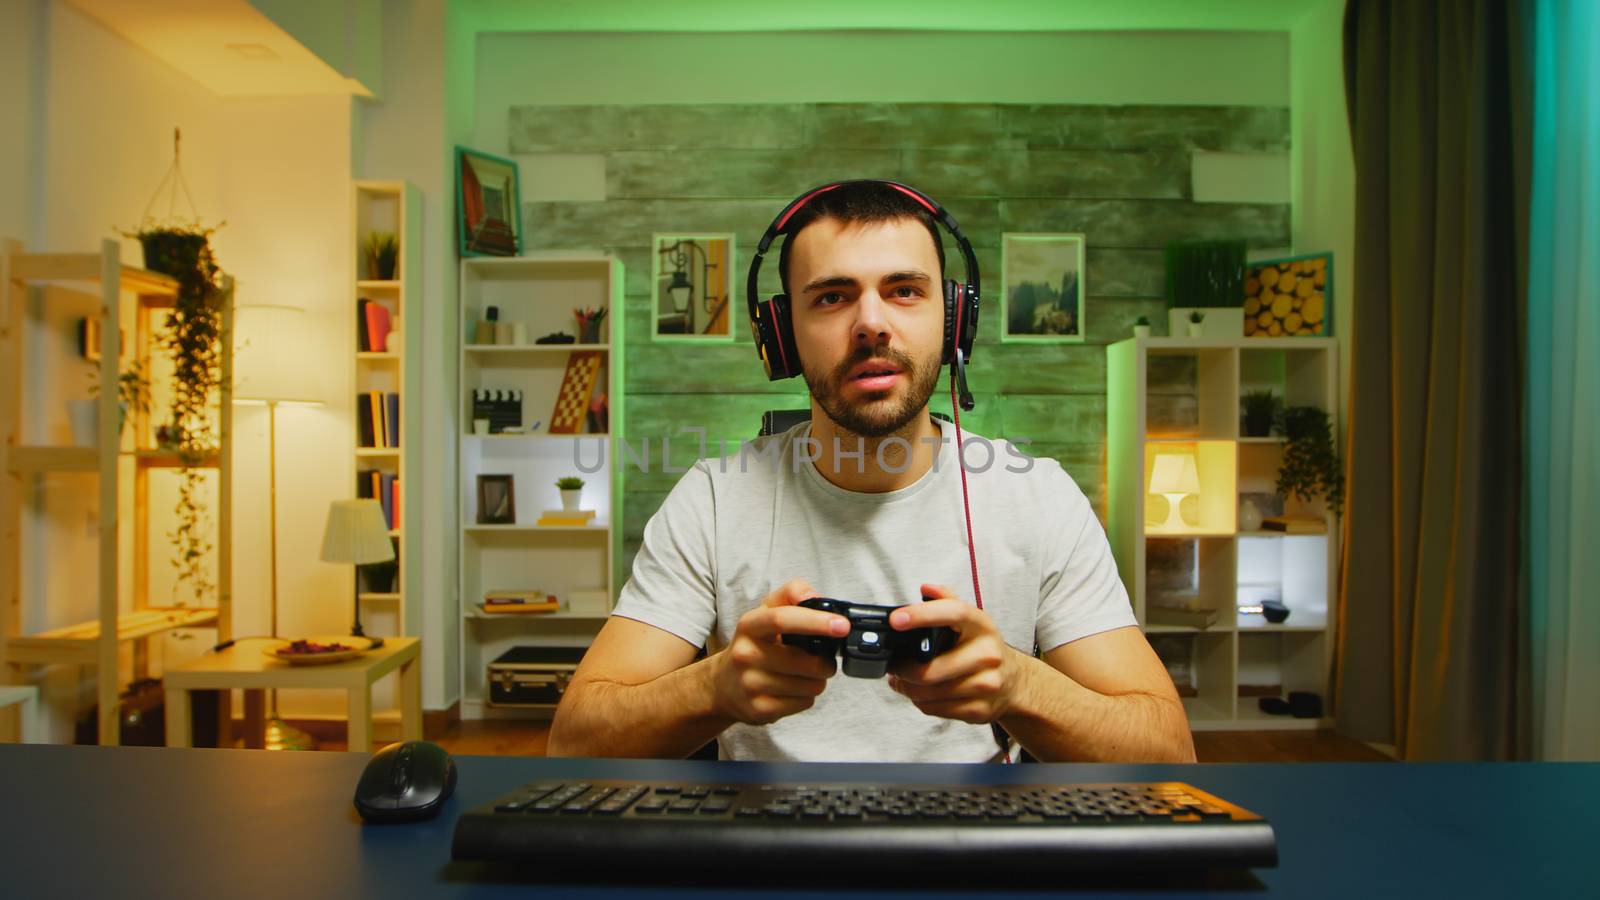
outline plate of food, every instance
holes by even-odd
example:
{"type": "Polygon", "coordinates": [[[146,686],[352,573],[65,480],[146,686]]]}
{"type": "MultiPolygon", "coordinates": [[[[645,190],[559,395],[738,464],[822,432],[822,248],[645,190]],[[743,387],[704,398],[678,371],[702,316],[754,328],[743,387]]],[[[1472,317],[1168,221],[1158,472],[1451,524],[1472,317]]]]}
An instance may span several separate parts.
{"type": "Polygon", "coordinates": [[[371,648],[371,641],[363,637],[340,636],[336,637],[314,637],[280,641],[264,649],[264,655],[296,665],[310,665],[331,663],[355,658],[371,648]]]}

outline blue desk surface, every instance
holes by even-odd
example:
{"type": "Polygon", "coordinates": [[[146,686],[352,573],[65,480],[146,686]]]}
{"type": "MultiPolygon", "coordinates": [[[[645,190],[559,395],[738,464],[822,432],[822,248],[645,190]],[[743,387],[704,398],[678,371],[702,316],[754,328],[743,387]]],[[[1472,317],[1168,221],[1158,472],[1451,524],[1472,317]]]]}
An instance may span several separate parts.
{"type": "MultiPolygon", "coordinates": [[[[1296,896],[1600,896],[1600,764],[1384,764],[938,766],[780,765],[698,762],[461,757],[459,790],[437,820],[404,826],[364,826],[351,808],[351,793],[367,757],[358,754],[0,745],[0,892],[9,897],[321,897],[744,896],[749,887],[526,884],[484,880],[474,868],[450,863],[452,827],[458,814],[532,779],[665,778],[728,780],[872,781],[876,783],[1186,781],[1268,817],[1277,831],[1280,867],[1258,870],[1239,893],[1296,896]]],[[[804,873],[825,860],[775,860],[770,893],[785,897],[805,895],[804,873]]],[[[1201,888],[1181,886],[1142,893],[1198,897],[1201,888]]],[[[1061,885],[1080,896],[1105,892],[1106,885],[1061,885]]],[[[978,890],[918,891],[903,896],[978,894],[978,890]]],[[[1049,894],[1036,886],[1003,895],[1027,898],[1049,894]]],[[[835,888],[827,896],[853,896],[835,888]]]]}

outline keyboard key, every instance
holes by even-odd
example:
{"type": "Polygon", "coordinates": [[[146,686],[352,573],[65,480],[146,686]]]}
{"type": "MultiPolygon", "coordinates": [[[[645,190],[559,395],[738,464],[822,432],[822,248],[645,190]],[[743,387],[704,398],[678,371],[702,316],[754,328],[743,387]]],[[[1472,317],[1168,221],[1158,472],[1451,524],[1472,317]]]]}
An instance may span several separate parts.
{"type": "Polygon", "coordinates": [[[721,796],[733,796],[740,793],[741,789],[739,786],[726,785],[715,787],[712,791],[713,794],[721,796]]]}
{"type": "Polygon", "coordinates": [[[681,796],[687,798],[706,798],[710,792],[709,788],[698,786],[684,788],[681,792],[681,796]]]}

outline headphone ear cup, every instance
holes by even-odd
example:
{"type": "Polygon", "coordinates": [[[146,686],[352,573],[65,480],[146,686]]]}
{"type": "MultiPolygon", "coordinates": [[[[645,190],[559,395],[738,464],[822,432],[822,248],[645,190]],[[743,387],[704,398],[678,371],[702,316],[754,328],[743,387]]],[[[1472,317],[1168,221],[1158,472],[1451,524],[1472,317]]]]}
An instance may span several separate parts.
{"type": "Polygon", "coordinates": [[[960,311],[959,300],[961,291],[959,283],[952,279],[946,279],[943,283],[944,305],[944,338],[942,351],[941,364],[949,364],[953,359],[958,337],[956,330],[960,311]]]}
{"type": "Polygon", "coordinates": [[[780,380],[794,377],[801,373],[798,350],[794,339],[790,309],[790,301],[785,293],[773,296],[766,306],[764,320],[765,327],[761,336],[761,351],[767,370],[769,380],[780,380]]]}

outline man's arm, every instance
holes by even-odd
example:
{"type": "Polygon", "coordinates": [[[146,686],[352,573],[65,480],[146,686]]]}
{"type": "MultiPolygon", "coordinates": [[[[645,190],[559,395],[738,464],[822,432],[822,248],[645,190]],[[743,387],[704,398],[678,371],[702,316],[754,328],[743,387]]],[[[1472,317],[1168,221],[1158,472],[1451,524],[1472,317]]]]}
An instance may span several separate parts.
{"type": "Polygon", "coordinates": [[[552,723],[547,752],[549,756],[592,756],[685,758],[718,734],[733,721],[713,712],[708,659],[696,661],[697,647],[662,629],[615,615],[607,621],[591,645],[562,698],[552,723]]]}
{"type": "Polygon", "coordinates": [[[898,630],[940,625],[952,627],[959,635],[953,647],[929,663],[898,666],[890,686],[910,699],[926,714],[975,723],[998,722],[1031,753],[1042,761],[1194,762],[1195,756],[1185,713],[1168,673],[1137,627],[1114,628],[1052,648],[1040,661],[1008,645],[991,618],[942,585],[922,585],[926,603],[908,605],[890,615],[891,627],[898,630]]]}
{"type": "Polygon", "coordinates": [[[550,732],[548,755],[684,758],[736,722],[767,724],[811,707],[835,670],[834,659],[818,657],[780,643],[783,634],[844,635],[850,628],[846,618],[796,605],[817,592],[806,582],[796,578],[769,594],[760,605],[741,617],[728,647],[695,663],[696,647],[661,628],[612,615],[584,656],[558,707],[550,732]]]}
{"type": "Polygon", "coordinates": [[[1007,647],[1016,658],[1018,678],[1010,708],[998,721],[1035,757],[1043,761],[1152,761],[1195,762],[1195,754],[1186,714],[1169,675],[1142,633],[1135,627],[1124,627],[1082,638],[1046,652],[1042,661],[1007,647]]]}

